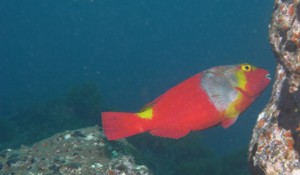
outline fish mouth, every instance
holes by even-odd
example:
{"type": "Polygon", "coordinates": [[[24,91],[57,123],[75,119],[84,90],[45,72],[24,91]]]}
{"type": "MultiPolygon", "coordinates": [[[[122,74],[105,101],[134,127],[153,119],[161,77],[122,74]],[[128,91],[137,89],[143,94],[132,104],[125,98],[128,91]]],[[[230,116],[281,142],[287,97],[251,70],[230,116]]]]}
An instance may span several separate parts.
{"type": "Polygon", "coordinates": [[[264,76],[266,77],[266,78],[270,80],[271,80],[271,76],[272,75],[268,74],[264,76]]]}

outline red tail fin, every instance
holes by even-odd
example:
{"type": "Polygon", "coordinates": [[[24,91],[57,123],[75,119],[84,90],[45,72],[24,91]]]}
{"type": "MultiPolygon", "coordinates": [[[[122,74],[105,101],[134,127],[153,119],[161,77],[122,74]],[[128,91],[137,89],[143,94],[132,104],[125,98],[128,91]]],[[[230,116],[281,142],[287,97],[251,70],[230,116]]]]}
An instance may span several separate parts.
{"type": "Polygon", "coordinates": [[[115,112],[103,112],[102,115],[102,124],[104,133],[106,136],[108,140],[115,140],[130,136],[144,132],[148,130],[146,127],[145,123],[146,121],[145,120],[138,117],[137,114],[133,113],[115,112]]]}

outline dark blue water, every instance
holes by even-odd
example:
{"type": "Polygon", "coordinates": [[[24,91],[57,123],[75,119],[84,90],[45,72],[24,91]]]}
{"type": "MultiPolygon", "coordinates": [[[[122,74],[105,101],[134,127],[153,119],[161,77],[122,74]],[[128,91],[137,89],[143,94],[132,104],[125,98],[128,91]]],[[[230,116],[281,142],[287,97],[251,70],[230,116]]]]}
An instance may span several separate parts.
{"type": "MultiPolygon", "coordinates": [[[[101,94],[103,109],[116,109],[120,111],[135,111],[177,83],[194,74],[210,67],[218,65],[236,64],[246,62],[267,69],[273,73],[275,65],[275,60],[269,44],[267,27],[271,16],[273,2],[256,0],[251,1],[231,0],[233,1],[215,0],[206,1],[200,0],[181,1],[177,0],[68,0],[1,0],[0,5],[0,83],[0,115],[8,116],[25,109],[34,103],[62,96],[73,86],[86,81],[95,82],[101,94]]],[[[216,128],[200,133],[201,137],[205,143],[219,155],[229,154],[234,151],[246,147],[250,139],[251,132],[257,116],[269,99],[270,87],[255,104],[241,116],[235,125],[228,129],[216,128]]]]}

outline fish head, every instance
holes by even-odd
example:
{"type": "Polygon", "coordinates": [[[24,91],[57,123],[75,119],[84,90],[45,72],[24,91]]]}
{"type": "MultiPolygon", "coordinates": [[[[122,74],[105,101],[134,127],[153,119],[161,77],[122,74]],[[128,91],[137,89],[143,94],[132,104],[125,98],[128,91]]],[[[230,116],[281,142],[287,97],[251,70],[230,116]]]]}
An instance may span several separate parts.
{"type": "Polygon", "coordinates": [[[270,75],[268,71],[264,69],[253,66],[249,64],[240,64],[238,65],[234,65],[222,66],[214,67],[203,72],[201,78],[201,87],[204,89],[208,96],[210,101],[216,108],[223,118],[222,125],[225,129],[226,128],[233,124],[236,120],[239,114],[245,110],[255,99],[267,86],[270,82],[270,75]]]}
{"type": "Polygon", "coordinates": [[[243,64],[236,65],[232,68],[227,71],[225,71],[225,75],[231,83],[233,87],[240,91],[241,92],[246,96],[251,97],[255,97],[257,96],[267,87],[271,80],[270,75],[268,71],[262,68],[259,68],[249,64],[245,63],[243,64]]]}

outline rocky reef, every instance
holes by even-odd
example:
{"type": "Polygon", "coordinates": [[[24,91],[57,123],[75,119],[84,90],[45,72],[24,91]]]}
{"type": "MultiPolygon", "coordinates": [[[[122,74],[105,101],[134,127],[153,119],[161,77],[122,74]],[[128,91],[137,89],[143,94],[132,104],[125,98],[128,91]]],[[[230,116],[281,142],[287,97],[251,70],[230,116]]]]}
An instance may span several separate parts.
{"type": "Polygon", "coordinates": [[[249,161],[252,174],[259,175],[300,175],[300,169],[299,155],[300,149],[300,94],[299,90],[300,78],[300,0],[275,0],[273,12],[269,29],[269,34],[270,42],[277,59],[278,64],[276,70],[275,82],[273,86],[272,96],[268,104],[258,117],[256,125],[253,131],[252,139],[249,148],[249,161]]]}
{"type": "Polygon", "coordinates": [[[17,150],[7,149],[0,152],[0,171],[2,175],[20,174],[41,174],[48,175],[52,174],[61,175],[74,175],[78,174],[103,175],[148,175],[150,173],[147,167],[143,165],[137,165],[134,159],[135,149],[124,140],[111,143],[106,140],[99,128],[96,126],[72,131],[67,131],[56,134],[49,138],[36,143],[29,147],[25,146],[17,150]]]}
{"type": "Polygon", "coordinates": [[[151,174],[146,165],[138,165],[143,163],[141,156],[135,148],[125,140],[108,142],[98,126],[88,127],[99,123],[99,114],[102,109],[101,97],[97,87],[93,82],[89,82],[73,86],[65,96],[33,104],[26,109],[17,111],[15,115],[0,118],[0,175],[24,175],[36,174],[51,175],[49,174],[62,175],[90,174],[97,175],[146,175],[151,174]]]}

